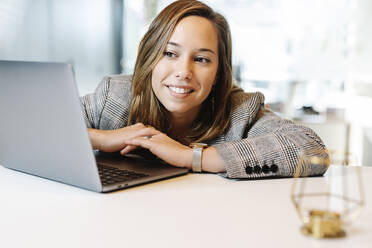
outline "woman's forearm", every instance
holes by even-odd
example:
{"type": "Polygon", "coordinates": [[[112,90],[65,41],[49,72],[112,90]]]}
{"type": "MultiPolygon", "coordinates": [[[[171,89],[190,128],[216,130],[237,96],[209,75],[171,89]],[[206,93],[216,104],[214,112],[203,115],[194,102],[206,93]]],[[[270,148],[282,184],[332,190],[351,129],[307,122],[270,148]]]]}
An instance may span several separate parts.
{"type": "Polygon", "coordinates": [[[100,130],[96,129],[88,128],[88,132],[91,143],[93,149],[98,149],[99,151],[102,147],[103,139],[103,137],[105,130],[100,130]]]}

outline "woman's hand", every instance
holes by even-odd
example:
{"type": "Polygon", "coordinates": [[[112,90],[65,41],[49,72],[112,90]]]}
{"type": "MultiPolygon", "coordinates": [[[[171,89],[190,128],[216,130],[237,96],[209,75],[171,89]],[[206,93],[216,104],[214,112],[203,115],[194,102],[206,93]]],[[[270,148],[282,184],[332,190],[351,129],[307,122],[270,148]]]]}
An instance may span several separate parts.
{"type": "MultiPolygon", "coordinates": [[[[192,163],[193,149],[178,142],[152,127],[148,127],[140,123],[134,125],[115,130],[104,130],[88,129],[90,138],[92,143],[93,149],[98,149],[105,152],[114,152],[119,151],[123,155],[127,154],[137,148],[142,147],[147,149],[152,153],[170,165],[192,169],[192,163]]],[[[214,147],[209,147],[204,149],[202,159],[202,170],[215,173],[225,171],[224,162],[217,152],[214,147]]]]}
{"type": "Polygon", "coordinates": [[[125,155],[131,151],[131,147],[137,147],[139,146],[148,149],[152,153],[167,163],[179,167],[183,167],[191,169],[193,152],[191,148],[180,143],[172,139],[163,133],[159,132],[160,133],[155,134],[150,137],[143,136],[138,138],[138,136],[126,141],[128,146],[121,150],[121,154],[125,155]]]}
{"type": "Polygon", "coordinates": [[[128,145],[128,141],[137,138],[143,138],[147,136],[150,137],[157,134],[162,133],[152,127],[148,127],[141,123],[137,123],[137,124],[125,127],[120,129],[114,130],[106,130],[88,129],[89,134],[93,149],[97,149],[106,152],[115,152],[120,151],[124,149],[127,151],[131,151],[137,148],[138,146],[128,145]]]}

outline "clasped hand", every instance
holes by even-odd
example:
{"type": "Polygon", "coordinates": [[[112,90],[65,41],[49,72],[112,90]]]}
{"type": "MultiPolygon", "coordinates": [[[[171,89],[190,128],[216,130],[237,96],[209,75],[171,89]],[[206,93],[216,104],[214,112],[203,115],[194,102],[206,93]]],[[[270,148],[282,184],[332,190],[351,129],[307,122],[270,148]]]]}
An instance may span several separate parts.
{"type": "Polygon", "coordinates": [[[192,154],[192,149],[174,140],[165,134],[152,127],[143,125],[141,122],[136,124],[115,130],[94,130],[90,129],[90,135],[94,148],[106,152],[115,152],[119,151],[123,156],[140,147],[145,148],[158,157],[169,164],[179,167],[191,168],[192,154]]]}

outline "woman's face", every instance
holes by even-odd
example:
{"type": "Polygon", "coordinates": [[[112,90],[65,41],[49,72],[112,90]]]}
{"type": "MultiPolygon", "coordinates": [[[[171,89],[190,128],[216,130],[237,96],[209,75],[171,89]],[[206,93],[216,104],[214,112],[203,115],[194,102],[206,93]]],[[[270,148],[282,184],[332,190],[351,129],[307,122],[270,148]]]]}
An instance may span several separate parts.
{"type": "Polygon", "coordinates": [[[173,117],[182,116],[190,116],[190,118],[195,118],[199,111],[202,103],[208,96],[215,81],[218,65],[218,40],[216,31],[213,25],[208,19],[197,16],[190,16],[181,20],[177,25],[167,45],[162,57],[155,67],[152,72],[152,87],[155,94],[164,107],[171,113],[173,117]]]}

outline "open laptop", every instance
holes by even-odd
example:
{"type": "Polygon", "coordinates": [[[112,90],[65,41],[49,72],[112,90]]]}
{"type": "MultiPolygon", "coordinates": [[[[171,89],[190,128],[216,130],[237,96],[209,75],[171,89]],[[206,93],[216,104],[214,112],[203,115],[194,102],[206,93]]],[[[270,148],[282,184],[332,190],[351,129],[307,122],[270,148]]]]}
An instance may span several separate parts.
{"type": "Polygon", "coordinates": [[[93,151],[89,138],[79,99],[72,66],[68,64],[62,63],[25,62],[15,61],[0,61],[0,165],[8,168],[71,185],[98,192],[107,192],[185,174],[189,171],[185,168],[179,168],[164,164],[158,160],[146,160],[121,156],[116,154],[105,154],[93,151]]]}

